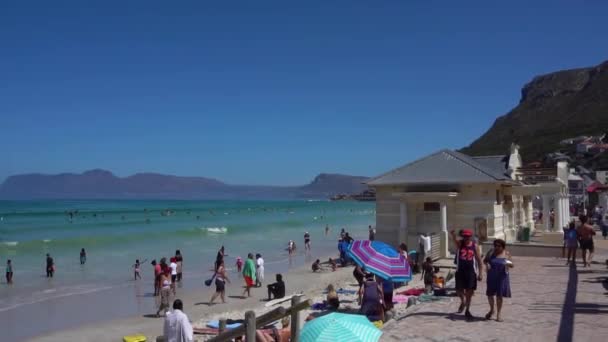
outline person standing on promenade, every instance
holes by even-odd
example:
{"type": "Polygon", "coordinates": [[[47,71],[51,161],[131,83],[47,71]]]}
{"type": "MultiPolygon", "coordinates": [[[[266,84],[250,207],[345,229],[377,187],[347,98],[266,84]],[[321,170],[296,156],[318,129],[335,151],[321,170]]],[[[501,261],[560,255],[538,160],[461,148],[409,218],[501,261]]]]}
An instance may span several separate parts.
{"type": "Polygon", "coordinates": [[[490,311],[484,316],[487,320],[491,319],[494,312],[494,299],[496,296],[496,321],[502,322],[501,313],[503,298],[510,298],[511,294],[509,274],[509,268],[513,267],[510,254],[506,249],[506,242],[500,238],[493,241],[493,249],[488,252],[484,259],[484,264],[487,270],[487,286],[486,293],[490,307],[490,311]]]}
{"type": "Polygon", "coordinates": [[[188,317],[183,311],[183,304],[180,299],[176,299],[173,304],[173,311],[166,315],[163,329],[164,341],[167,342],[189,342],[193,341],[193,330],[188,317]]]}
{"type": "Polygon", "coordinates": [[[564,232],[564,245],[567,250],[567,261],[566,265],[570,264],[571,261],[574,266],[576,263],[576,255],[578,244],[578,234],[575,226],[575,222],[572,220],[569,224],[569,228],[564,232]]]}
{"type": "Polygon", "coordinates": [[[594,249],[594,244],[593,237],[595,234],[594,228],[587,223],[588,217],[582,214],[579,218],[581,225],[578,229],[578,233],[580,246],[582,250],[583,263],[583,267],[590,267],[593,255],[594,249]],[[590,253],[587,256],[587,251],[590,253]]]}
{"type": "Polygon", "coordinates": [[[256,280],[256,267],[253,258],[253,254],[249,253],[243,270],[243,274],[246,285],[246,287],[242,295],[244,297],[246,293],[248,297],[251,297],[251,293],[250,289],[255,286],[256,280]]]}
{"type": "Polygon", "coordinates": [[[461,231],[462,240],[459,241],[454,230],[450,232],[457,251],[456,259],[457,265],[457,269],[455,277],[456,283],[456,290],[461,302],[458,311],[460,313],[465,312],[465,317],[469,320],[474,319],[470,311],[471,300],[477,287],[477,281],[482,281],[482,271],[477,268],[482,268],[482,264],[479,247],[472,240],[473,233],[470,229],[465,229],[461,231]]]}
{"type": "Polygon", "coordinates": [[[80,264],[83,265],[86,263],[86,252],[84,248],[82,248],[80,252],[80,264]]]}
{"type": "Polygon", "coordinates": [[[55,267],[53,258],[47,252],[46,257],[46,277],[49,278],[49,277],[52,278],[54,274],[55,267]]]}

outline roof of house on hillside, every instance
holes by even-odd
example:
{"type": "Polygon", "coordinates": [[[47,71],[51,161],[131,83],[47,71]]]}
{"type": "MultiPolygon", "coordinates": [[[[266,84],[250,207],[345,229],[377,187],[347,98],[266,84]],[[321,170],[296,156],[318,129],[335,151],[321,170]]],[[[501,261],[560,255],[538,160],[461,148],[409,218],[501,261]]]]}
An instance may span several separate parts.
{"type": "Polygon", "coordinates": [[[444,149],[395,169],[384,174],[374,178],[366,183],[371,186],[388,185],[417,184],[431,184],[436,183],[447,184],[470,183],[507,182],[512,182],[511,178],[506,174],[507,168],[507,157],[503,156],[471,157],[456,151],[444,149]]]}

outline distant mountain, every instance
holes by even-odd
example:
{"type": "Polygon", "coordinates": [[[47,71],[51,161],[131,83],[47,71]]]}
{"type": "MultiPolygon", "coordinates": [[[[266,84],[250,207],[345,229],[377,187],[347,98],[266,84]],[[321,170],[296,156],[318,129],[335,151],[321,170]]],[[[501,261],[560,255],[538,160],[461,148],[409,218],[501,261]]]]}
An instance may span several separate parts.
{"type": "Polygon", "coordinates": [[[470,155],[493,155],[507,153],[511,142],[517,142],[520,146],[524,161],[542,160],[546,154],[560,149],[560,140],[583,135],[593,135],[608,131],[608,61],[594,67],[560,71],[536,77],[523,87],[520,103],[508,113],[496,119],[492,127],[483,135],[461,151],[470,155]]]}
{"type": "Polygon", "coordinates": [[[140,173],[124,178],[118,177],[106,170],[96,169],[79,174],[65,173],[56,175],[36,174],[25,174],[8,177],[0,186],[0,198],[5,199],[154,199],[284,199],[307,198],[327,198],[333,195],[342,193],[351,194],[358,193],[368,187],[362,183],[368,178],[364,177],[330,174],[320,174],[311,183],[301,186],[282,187],[278,186],[262,186],[230,185],[215,179],[200,177],[184,177],[151,173],[140,173]]]}

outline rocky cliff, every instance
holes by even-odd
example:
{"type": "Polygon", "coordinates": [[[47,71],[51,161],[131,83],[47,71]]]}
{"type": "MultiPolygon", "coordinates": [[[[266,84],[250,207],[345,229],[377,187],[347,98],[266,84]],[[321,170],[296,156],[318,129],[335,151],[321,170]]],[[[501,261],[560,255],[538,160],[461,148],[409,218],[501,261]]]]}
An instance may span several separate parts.
{"type": "Polygon", "coordinates": [[[594,67],[560,71],[536,77],[523,87],[520,103],[508,113],[498,118],[487,132],[461,151],[471,155],[485,155],[502,154],[508,151],[511,142],[517,142],[520,146],[524,161],[541,160],[544,155],[560,148],[559,142],[564,139],[582,135],[592,135],[608,131],[608,60],[594,67]]]}

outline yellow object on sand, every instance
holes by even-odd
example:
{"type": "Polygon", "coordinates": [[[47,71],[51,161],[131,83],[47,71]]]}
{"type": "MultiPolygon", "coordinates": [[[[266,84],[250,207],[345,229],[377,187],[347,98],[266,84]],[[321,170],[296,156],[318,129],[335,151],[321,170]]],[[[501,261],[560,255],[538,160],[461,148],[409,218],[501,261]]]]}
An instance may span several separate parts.
{"type": "Polygon", "coordinates": [[[383,327],[383,321],[379,320],[380,321],[375,321],[371,323],[379,329],[382,329],[383,327]]]}
{"type": "Polygon", "coordinates": [[[131,335],[125,336],[123,338],[123,342],[145,342],[147,341],[146,337],[142,334],[133,334],[135,335],[131,335]]]}

